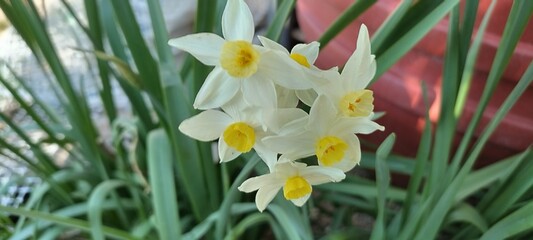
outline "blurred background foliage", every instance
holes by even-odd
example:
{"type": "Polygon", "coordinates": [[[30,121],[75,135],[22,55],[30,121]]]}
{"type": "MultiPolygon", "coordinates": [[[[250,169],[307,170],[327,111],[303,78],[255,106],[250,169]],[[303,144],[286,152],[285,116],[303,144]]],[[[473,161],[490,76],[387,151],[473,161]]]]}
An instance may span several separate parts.
{"type": "MultiPolygon", "coordinates": [[[[456,151],[450,151],[458,119],[453,110],[460,109],[472,79],[471,74],[495,0],[485,15],[477,33],[472,31],[478,0],[468,1],[464,9],[459,9],[459,0],[402,1],[373,37],[372,48],[378,63],[376,80],[408,52],[445,16],[450,18],[443,78],[441,112],[438,124],[431,126],[427,111],[425,128],[415,159],[390,152],[396,138],[392,134],[377,148],[367,147],[370,151],[363,154],[359,174],[350,174],[342,183],[317,185],[318,193],[301,209],[278,196],[263,214],[257,211],[252,196],[240,193],[237,188],[253,170],[260,173],[267,171],[255,154],[242,155],[243,160],[220,165],[213,161],[210,144],[194,141],[177,131],[178,124],[193,114],[192,99],[210,70],[189,56],[178,66],[167,43],[169,39],[159,1],[147,1],[153,36],[152,42],[145,41],[129,0],[102,1],[84,0],[83,18],[66,0],[61,2],[70,19],[92,43],[92,48],[77,48],[96,69],[99,98],[106,114],[97,115],[109,123],[110,129],[105,134],[96,123],[83,88],[78,87],[59,55],[44,15],[39,13],[34,2],[26,0],[0,0],[0,6],[6,17],[25,42],[54,88],[54,95],[60,103],[60,108],[50,108],[5,61],[1,63],[8,73],[0,75],[0,83],[13,97],[34,127],[44,133],[36,139],[9,114],[1,112],[0,154],[15,160],[30,170],[42,182],[33,187],[19,206],[0,205],[0,239],[235,239],[488,239],[530,239],[533,233],[533,177],[533,156],[529,148],[521,153],[480,169],[472,169],[488,138],[533,79],[532,63],[475,142],[472,136],[486,107],[533,12],[533,0],[515,0],[505,26],[505,30],[477,109],[456,151]],[[125,117],[119,113],[112,88],[116,84],[131,104],[131,114],[125,117]],[[405,187],[391,186],[390,172],[408,175],[410,180],[405,187]],[[44,150],[53,144],[69,156],[62,164],[44,150]],[[13,136],[24,144],[14,143],[13,136]]],[[[194,31],[220,32],[219,20],[226,1],[198,0],[194,31]]],[[[377,1],[355,1],[319,39],[323,47],[345,27],[377,1]]],[[[275,14],[264,35],[278,41],[291,16],[296,0],[278,0],[275,14]]],[[[21,182],[24,177],[14,178],[0,186],[0,195],[21,182]]]]}

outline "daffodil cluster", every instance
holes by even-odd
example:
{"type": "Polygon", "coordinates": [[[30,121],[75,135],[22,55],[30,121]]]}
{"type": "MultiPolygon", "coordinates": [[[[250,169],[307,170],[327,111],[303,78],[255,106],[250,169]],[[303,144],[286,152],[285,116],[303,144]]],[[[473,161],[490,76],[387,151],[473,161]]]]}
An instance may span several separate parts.
{"type": "Polygon", "coordinates": [[[221,162],[226,162],[254,149],[268,167],[270,173],[245,180],[238,189],[244,192],[256,192],[256,206],[262,212],[282,188],[285,198],[300,207],[310,198],[313,185],[331,182],[339,182],[345,178],[345,174],[357,165],[361,158],[360,144],[356,134],[368,134],[384,128],[373,121],[373,92],[366,88],[376,71],[376,61],[371,53],[368,33],[364,24],[360,29],[356,50],[349,59],[341,73],[336,68],[322,70],[314,66],[319,50],[319,43],[299,44],[289,51],[274,41],[260,36],[261,46],[253,44],[254,26],[251,12],[243,0],[228,0],[222,18],[223,37],[210,33],[198,33],[170,40],[169,44],[191,54],[204,64],[214,67],[197,94],[193,107],[204,111],[182,122],[179,127],[181,132],[199,141],[213,141],[218,139],[218,155],[221,162]],[[316,164],[309,166],[298,160],[316,156],[316,164]],[[310,106],[309,114],[297,107],[299,103],[310,106]]]}

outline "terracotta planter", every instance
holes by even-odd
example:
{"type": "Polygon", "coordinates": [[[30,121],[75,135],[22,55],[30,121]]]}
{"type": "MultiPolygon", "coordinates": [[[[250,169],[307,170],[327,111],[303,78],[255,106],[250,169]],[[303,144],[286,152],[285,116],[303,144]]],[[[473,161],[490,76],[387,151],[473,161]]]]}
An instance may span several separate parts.
{"type": "MultiPolygon", "coordinates": [[[[416,152],[424,122],[424,109],[420,81],[424,80],[428,87],[428,95],[431,103],[430,114],[431,122],[436,123],[439,114],[443,60],[445,51],[448,20],[444,19],[407,54],[373,85],[376,111],[387,111],[387,115],[378,121],[387,128],[386,132],[367,136],[367,139],[378,142],[391,132],[397,133],[396,152],[413,156],[416,152]]],[[[479,162],[485,164],[519,152],[533,143],[533,110],[528,104],[533,103],[533,87],[529,86],[525,93],[492,136],[479,162]]],[[[463,116],[459,123],[457,132],[458,138],[463,134],[475,110],[494,57],[513,1],[498,1],[496,8],[486,33],[475,69],[474,77],[463,116]]],[[[327,68],[344,64],[355,48],[355,42],[360,24],[365,23],[372,35],[400,1],[396,0],[380,0],[324,48],[317,61],[318,67],[327,68]]],[[[297,17],[301,28],[307,41],[317,40],[325,30],[354,0],[334,0],[330,1],[298,0],[297,5],[297,17]]],[[[533,59],[533,25],[530,23],[522,37],[507,69],[481,121],[481,126],[485,126],[490,121],[501,104],[525,71],[528,65],[533,59]]],[[[476,30],[490,1],[481,0],[476,25],[476,30]]]]}

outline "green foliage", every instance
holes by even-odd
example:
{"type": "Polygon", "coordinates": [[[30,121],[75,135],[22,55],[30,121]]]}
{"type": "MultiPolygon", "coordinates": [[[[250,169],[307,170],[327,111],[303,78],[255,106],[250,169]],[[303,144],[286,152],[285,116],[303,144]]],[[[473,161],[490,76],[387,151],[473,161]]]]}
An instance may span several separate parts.
{"type": "MultiPolygon", "coordinates": [[[[426,110],[426,123],[416,158],[412,159],[390,152],[396,138],[392,134],[379,147],[376,154],[364,152],[360,168],[375,170],[376,179],[368,179],[352,174],[340,183],[315,186],[319,193],[304,207],[298,208],[278,196],[264,213],[258,213],[252,198],[240,194],[237,188],[253,171],[262,172],[257,155],[247,154],[231,164],[220,166],[213,162],[209,143],[197,143],[179,132],[177,124],[194,114],[191,101],[210,69],[190,59],[179,70],[167,44],[168,38],[159,1],[147,1],[154,35],[154,43],[147,43],[143,37],[129,2],[125,0],[102,1],[88,0],[84,2],[86,22],[80,20],[67,1],[62,1],[62,6],[93,45],[91,49],[77,49],[97,64],[99,96],[105,110],[105,119],[112,127],[111,139],[104,139],[97,128],[83,91],[78,91],[59,57],[45,22],[31,0],[0,0],[0,7],[32,52],[42,69],[49,74],[62,109],[51,109],[13,72],[0,76],[0,84],[9,91],[36,128],[47,135],[41,140],[31,139],[29,130],[17,124],[4,112],[0,116],[7,130],[0,135],[0,154],[11,156],[42,179],[43,183],[33,189],[30,198],[19,208],[0,206],[0,239],[50,239],[74,232],[78,237],[96,239],[196,239],[249,239],[273,236],[279,239],[348,239],[361,238],[384,239],[435,239],[439,238],[472,239],[498,239],[529,236],[533,231],[533,181],[529,174],[533,171],[533,156],[530,149],[482,169],[472,169],[483,147],[502,119],[533,80],[533,62],[475,143],[471,142],[475,130],[480,128],[480,119],[533,12],[533,1],[515,0],[479,105],[457,150],[452,151],[455,128],[464,107],[481,42],[496,0],[492,2],[471,42],[479,1],[468,1],[462,13],[457,0],[431,1],[403,1],[376,32],[372,40],[378,64],[376,80],[403,56],[445,16],[450,18],[443,78],[441,114],[437,124],[432,127],[426,110]],[[110,87],[115,80],[132,106],[133,116],[127,119],[120,118],[110,87]],[[59,166],[44,149],[52,143],[70,155],[66,166],[59,166]],[[406,189],[390,186],[390,172],[409,175],[410,179],[406,189]],[[26,145],[16,145],[8,140],[6,133],[15,136],[26,145]],[[363,226],[353,226],[352,218],[360,222],[370,222],[363,226]],[[329,219],[326,227],[321,219],[329,219]]],[[[320,38],[323,47],[376,1],[355,1],[320,38]]],[[[217,31],[223,1],[199,1],[195,31],[217,31]]],[[[282,0],[266,35],[272,39],[278,39],[295,4],[295,0],[282,0]]],[[[8,186],[0,186],[0,193],[8,186]]]]}

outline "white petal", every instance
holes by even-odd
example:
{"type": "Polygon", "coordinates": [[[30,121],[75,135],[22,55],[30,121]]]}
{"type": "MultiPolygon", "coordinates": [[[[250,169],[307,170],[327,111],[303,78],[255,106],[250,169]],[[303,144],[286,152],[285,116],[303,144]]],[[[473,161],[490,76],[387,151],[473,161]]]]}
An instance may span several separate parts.
{"type": "Polygon", "coordinates": [[[320,135],[324,135],[329,129],[329,128],[336,119],[337,115],[337,110],[331,101],[324,95],[320,95],[315,101],[310,110],[309,117],[309,123],[308,128],[312,129],[320,135]]]}
{"type": "Polygon", "coordinates": [[[368,134],[372,133],[377,130],[382,131],[386,130],[385,129],[385,127],[380,125],[377,123],[373,121],[368,118],[362,118],[358,122],[360,123],[354,124],[355,126],[356,127],[352,128],[353,133],[362,134],[368,134]]]}
{"type": "Polygon", "coordinates": [[[187,35],[182,37],[169,40],[168,45],[178,48],[191,54],[201,62],[206,65],[213,66],[219,64],[220,60],[220,55],[222,47],[225,41],[224,39],[217,35],[212,33],[199,33],[187,35]]]}
{"type": "Polygon", "coordinates": [[[298,44],[294,46],[291,52],[292,53],[297,53],[302,55],[306,57],[308,62],[312,65],[316,60],[318,56],[320,43],[315,41],[312,42],[308,44],[298,44]]]}
{"type": "Polygon", "coordinates": [[[220,111],[211,110],[207,110],[196,115],[190,118],[183,121],[179,126],[179,130],[186,135],[195,139],[202,141],[211,141],[217,139],[228,125],[230,124],[231,118],[226,114],[220,111]]]}
{"type": "Polygon", "coordinates": [[[279,153],[286,154],[293,156],[298,156],[302,157],[311,156],[314,154],[314,140],[313,136],[308,132],[303,132],[298,135],[288,136],[279,136],[265,137],[263,140],[266,146],[279,153]]]}
{"type": "Polygon", "coordinates": [[[244,99],[243,95],[241,91],[238,91],[232,99],[225,104],[221,106],[221,109],[234,119],[236,121],[241,121],[246,118],[243,117],[245,110],[250,107],[250,105],[244,101],[244,99]]]}
{"type": "Polygon", "coordinates": [[[220,162],[227,162],[233,160],[238,157],[241,153],[235,149],[227,145],[222,136],[221,136],[218,142],[218,146],[220,162]]]}
{"type": "Polygon", "coordinates": [[[264,143],[258,139],[254,145],[254,149],[259,156],[265,163],[268,167],[271,173],[272,171],[273,173],[277,160],[277,152],[275,152],[266,147],[264,143]]]}
{"type": "Polygon", "coordinates": [[[289,55],[289,53],[287,49],[281,45],[274,41],[262,36],[258,36],[259,40],[264,47],[269,49],[283,52],[289,55]]]}
{"type": "Polygon", "coordinates": [[[270,51],[262,54],[260,62],[258,71],[255,75],[262,75],[263,78],[269,79],[280,85],[289,89],[308,89],[312,87],[312,82],[310,79],[306,79],[306,76],[303,72],[303,67],[298,64],[287,55],[276,51],[270,51]]]}
{"type": "Polygon", "coordinates": [[[210,109],[217,108],[223,105],[233,98],[240,88],[240,80],[231,77],[220,67],[215,67],[211,73],[208,76],[199,91],[196,97],[195,101],[193,105],[195,109],[210,109]]]}
{"type": "Polygon", "coordinates": [[[294,121],[299,119],[306,118],[307,114],[304,110],[297,108],[281,108],[277,109],[264,110],[264,114],[265,122],[271,132],[279,133],[282,127],[294,121]]]}
{"type": "Polygon", "coordinates": [[[299,100],[296,94],[295,90],[292,90],[276,85],[276,89],[278,101],[278,107],[281,108],[295,108],[298,104],[299,100]]]}
{"type": "Polygon", "coordinates": [[[303,206],[307,201],[311,195],[312,194],[308,194],[300,198],[296,199],[292,199],[291,202],[295,205],[299,207],[303,206]]]}
{"type": "Polygon", "coordinates": [[[270,108],[277,108],[277,98],[276,93],[275,86],[272,81],[270,81],[267,79],[261,78],[258,76],[254,76],[243,80],[242,86],[242,90],[244,98],[250,105],[261,107],[270,108]]]}
{"type": "Polygon", "coordinates": [[[360,29],[357,41],[357,48],[348,60],[341,74],[343,81],[346,81],[350,83],[350,90],[358,90],[366,88],[371,79],[375,76],[376,68],[375,56],[371,54],[371,49],[369,36],[368,31],[365,25],[362,25],[360,29]]]}
{"type": "Polygon", "coordinates": [[[255,191],[264,186],[269,185],[279,185],[284,183],[278,183],[276,180],[275,176],[272,174],[264,174],[266,175],[262,175],[255,177],[250,178],[244,181],[238,188],[240,191],[248,193],[251,192],[255,191]]]}
{"type": "Polygon", "coordinates": [[[236,40],[243,40],[248,42],[252,42],[253,37],[254,33],[255,25],[253,21],[253,17],[246,3],[242,0],[228,0],[222,16],[222,29],[224,37],[227,40],[233,41],[236,40]]]}
{"type": "Polygon", "coordinates": [[[305,178],[311,185],[316,185],[331,182],[338,182],[344,179],[345,175],[343,171],[339,169],[331,167],[315,166],[311,166],[299,171],[301,176],[305,178]]]}
{"type": "Polygon", "coordinates": [[[296,90],[296,94],[298,98],[299,99],[305,104],[308,106],[312,106],[313,102],[315,101],[318,96],[318,95],[314,89],[308,89],[306,90],[296,90]]]}
{"type": "Polygon", "coordinates": [[[257,207],[260,212],[264,211],[264,210],[277,194],[281,188],[281,186],[279,185],[267,185],[261,188],[260,188],[256,194],[256,199],[255,197],[256,205],[257,207]]]}

